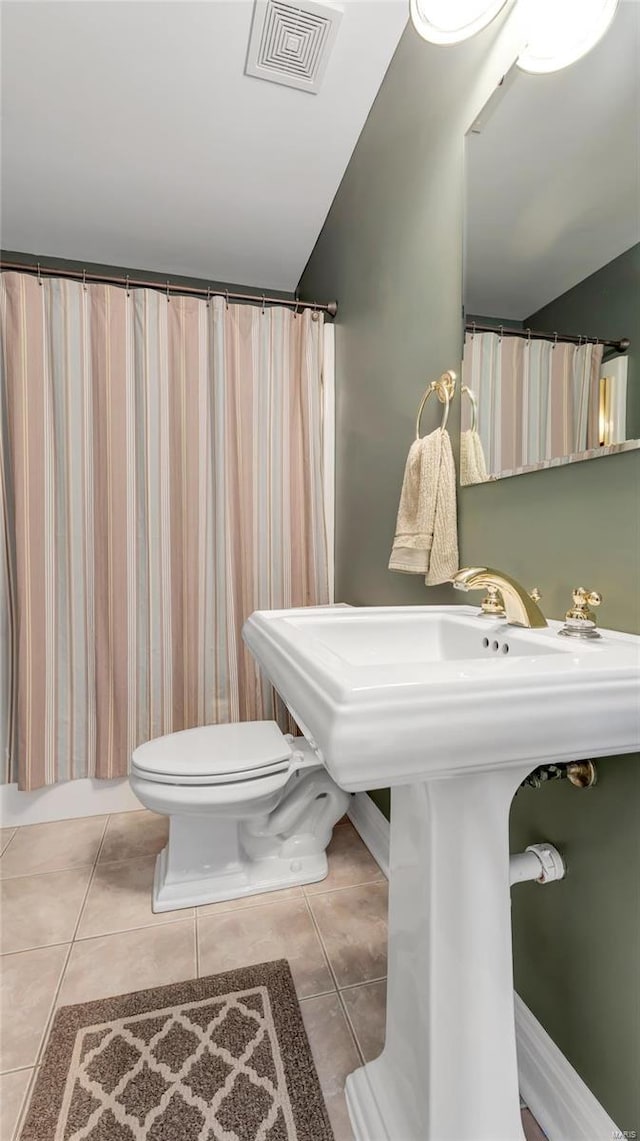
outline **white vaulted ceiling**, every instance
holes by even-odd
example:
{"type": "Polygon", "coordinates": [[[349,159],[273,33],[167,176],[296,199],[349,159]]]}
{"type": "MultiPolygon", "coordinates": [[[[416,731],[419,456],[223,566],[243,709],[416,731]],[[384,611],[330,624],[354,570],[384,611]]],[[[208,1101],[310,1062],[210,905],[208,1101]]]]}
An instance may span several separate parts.
{"type": "Polygon", "coordinates": [[[251,0],[9,0],[2,4],[2,247],[10,250],[126,266],[284,290],[295,289],[407,20],[406,0],[342,0],[343,15],[319,94],[314,95],[244,75],[253,6],[251,0]]]}

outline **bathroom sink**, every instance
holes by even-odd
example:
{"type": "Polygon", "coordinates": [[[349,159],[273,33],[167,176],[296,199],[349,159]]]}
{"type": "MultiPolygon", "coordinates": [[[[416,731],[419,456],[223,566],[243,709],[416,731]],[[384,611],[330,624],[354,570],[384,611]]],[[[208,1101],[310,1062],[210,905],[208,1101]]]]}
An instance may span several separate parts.
{"type": "Polygon", "coordinates": [[[386,1036],[382,1054],[349,1076],[345,1090],[356,1141],[524,1141],[519,1107],[511,944],[508,823],[511,802],[520,783],[537,765],[640,750],[640,638],[604,630],[600,640],[580,641],[558,636],[559,622],[534,631],[479,617],[476,608],[427,606],[400,608],[325,608],[254,613],[244,626],[244,639],[336,782],[349,792],[391,785],[389,941],[386,1036]]]}
{"type": "Polygon", "coordinates": [[[540,630],[527,630],[479,617],[477,607],[423,607],[313,609],[254,613],[245,625],[244,638],[338,783],[351,791],[398,785],[454,771],[542,763],[629,752],[638,746],[640,656],[636,637],[605,631],[601,640],[585,642],[558,637],[559,622],[540,630]]]}

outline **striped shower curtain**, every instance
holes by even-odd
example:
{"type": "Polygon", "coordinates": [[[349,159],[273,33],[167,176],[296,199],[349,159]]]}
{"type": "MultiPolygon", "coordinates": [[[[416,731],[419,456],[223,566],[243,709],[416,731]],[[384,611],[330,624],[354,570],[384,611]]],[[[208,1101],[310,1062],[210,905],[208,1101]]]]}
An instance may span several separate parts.
{"type": "Polygon", "coordinates": [[[241,643],[241,624],[254,609],[327,603],[328,559],[323,493],[323,321],[309,313],[204,301],[137,290],[4,273],[0,285],[3,381],[0,430],[5,558],[0,586],[5,588],[8,620],[2,701],[9,723],[6,778],[27,790],[69,778],[123,776],[135,745],[157,735],[196,725],[273,716],[273,697],[241,643]]]}
{"type": "MultiPolygon", "coordinates": [[[[599,373],[604,346],[591,343],[580,345],[501,334],[471,332],[465,338],[462,383],[474,393],[477,410],[477,427],[482,443],[487,470],[491,475],[511,474],[521,468],[532,467],[552,458],[574,454],[598,445],[599,373]]],[[[462,407],[462,430],[470,427],[470,403],[464,400],[462,407]]]]}

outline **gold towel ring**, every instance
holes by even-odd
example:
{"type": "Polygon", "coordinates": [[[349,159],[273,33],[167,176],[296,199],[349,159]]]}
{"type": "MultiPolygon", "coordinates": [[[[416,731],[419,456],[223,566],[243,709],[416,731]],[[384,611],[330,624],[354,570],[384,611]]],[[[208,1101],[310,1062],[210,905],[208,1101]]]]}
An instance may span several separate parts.
{"type": "Polygon", "coordinates": [[[471,431],[476,431],[477,427],[477,401],[474,393],[468,386],[463,385],[460,392],[468,396],[472,409],[472,414],[471,431]]]}
{"type": "Polygon", "coordinates": [[[421,417],[429,396],[435,392],[440,400],[445,406],[441,427],[443,431],[446,427],[449,415],[450,403],[455,393],[456,375],[453,370],[448,370],[427,387],[418,409],[416,421],[416,440],[420,438],[420,425],[421,417]]]}

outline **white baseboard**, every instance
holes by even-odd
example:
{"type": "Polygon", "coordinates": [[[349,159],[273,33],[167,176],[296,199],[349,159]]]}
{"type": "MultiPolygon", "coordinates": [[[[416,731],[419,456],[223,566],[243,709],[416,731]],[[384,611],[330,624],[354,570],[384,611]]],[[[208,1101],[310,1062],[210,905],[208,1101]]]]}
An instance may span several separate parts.
{"type": "Polygon", "coordinates": [[[351,799],[348,815],[363,841],[387,878],[389,877],[389,845],[390,829],[389,822],[375,803],[367,793],[356,793],[351,799]]]}
{"type": "Polygon", "coordinates": [[[0,785],[0,826],[11,827],[89,816],[140,810],[142,806],[133,793],[128,779],[108,780],[81,779],[48,786],[31,792],[19,791],[17,784],[0,785]]]}
{"type": "MultiPolygon", "coordinates": [[[[550,1141],[608,1141],[617,1136],[622,1136],[621,1132],[538,1021],[518,995],[514,994],[520,1092],[525,1102],[550,1141]]],[[[389,876],[389,823],[380,810],[366,793],[357,793],[352,799],[348,815],[384,874],[389,876]]]]}
{"type": "Polygon", "coordinates": [[[542,1026],[519,996],[514,994],[520,1093],[550,1141],[605,1141],[624,1136],[542,1026]]]}

